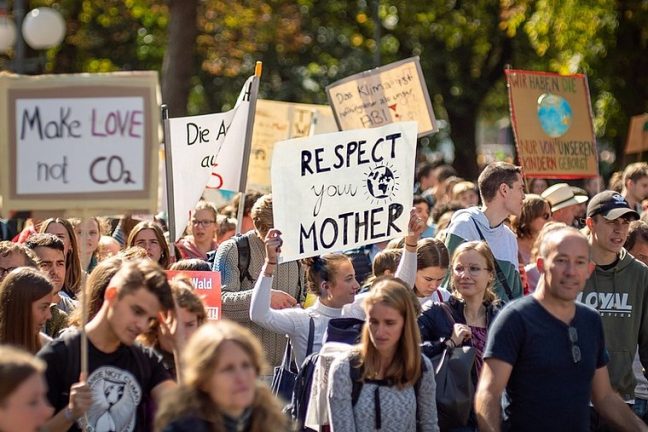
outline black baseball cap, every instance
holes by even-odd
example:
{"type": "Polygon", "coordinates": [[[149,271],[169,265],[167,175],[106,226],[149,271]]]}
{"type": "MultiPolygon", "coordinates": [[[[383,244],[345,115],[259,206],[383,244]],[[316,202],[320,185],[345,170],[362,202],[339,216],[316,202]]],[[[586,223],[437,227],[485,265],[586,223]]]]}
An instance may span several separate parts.
{"type": "Polygon", "coordinates": [[[622,216],[631,217],[635,220],[639,220],[640,216],[635,210],[631,209],[628,203],[622,195],[615,191],[608,190],[599,193],[592,198],[589,203],[587,209],[587,217],[592,217],[598,214],[609,220],[614,220],[622,216]]]}

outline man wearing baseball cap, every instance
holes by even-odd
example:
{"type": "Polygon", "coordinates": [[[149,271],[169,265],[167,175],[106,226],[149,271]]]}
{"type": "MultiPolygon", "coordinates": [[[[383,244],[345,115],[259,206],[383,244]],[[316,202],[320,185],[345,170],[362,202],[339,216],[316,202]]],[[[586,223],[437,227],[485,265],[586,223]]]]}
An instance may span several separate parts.
{"type": "MultiPolygon", "coordinates": [[[[634,390],[636,383],[632,368],[633,355],[638,345],[641,363],[648,369],[648,267],[634,258],[623,248],[631,221],[639,219],[638,213],[632,209],[622,195],[614,191],[604,191],[594,196],[588,204],[586,223],[589,230],[592,258],[596,266],[586,283],[584,290],[579,297],[580,301],[598,310],[602,319],[606,343],[610,359],[608,367],[612,386],[630,406],[634,403],[634,390]]],[[[591,430],[609,430],[594,412],[591,430]]]]}

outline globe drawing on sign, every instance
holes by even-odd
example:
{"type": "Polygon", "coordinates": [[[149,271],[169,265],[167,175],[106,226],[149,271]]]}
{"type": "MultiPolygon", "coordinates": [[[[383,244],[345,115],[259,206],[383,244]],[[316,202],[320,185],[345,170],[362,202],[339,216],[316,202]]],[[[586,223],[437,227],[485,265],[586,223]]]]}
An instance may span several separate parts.
{"type": "Polygon", "coordinates": [[[386,199],[391,196],[396,186],[396,179],[391,169],[383,165],[381,165],[374,168],[368,173],[366,182],[368,191],[371,196],[377,199],[386,199]]]}
{"type": "Polygon", "coordinates": [[[553,138],[559,137],[568,132],[573,120],[573,115],[571,107],[567,101],[563,97],[548,93],[544,93],[538,98],[537,105],[537,115],[541,126],[546,134],[553,138]]]}

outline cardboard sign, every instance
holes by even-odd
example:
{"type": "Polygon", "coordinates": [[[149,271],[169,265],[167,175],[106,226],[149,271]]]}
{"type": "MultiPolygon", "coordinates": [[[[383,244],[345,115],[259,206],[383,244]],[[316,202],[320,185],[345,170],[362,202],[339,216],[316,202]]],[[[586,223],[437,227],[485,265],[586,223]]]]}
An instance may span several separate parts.
{"type": "Polygon", "coordinates": [[[418,121],[418,137],[438,131],[428,92],[418,57],[414,57],[354,75],[327,86],[326,92],[340,130],[377,127],[400,121],[418,121]]]}
{"type": "Polygon", "coordinates": [[[172,174],[174,203],[175,241],[181,236],[188,222],[190,212],[198,202],[206,188],[220,189],[238,191],[241,177],[241,171],[250,105],[253,81],[258,78],[252,76],[246,81],[235,106],[232,110],[222,113],[168,119],[168,132],[167,132],[172,154],[172,174]]]}
{"type": "Polygon", "coordinates": [[[221,291],[220,272],[190,271],[178,271],[166,270],[167,278],[170,281],[177,277],[183,277],[190,280],[196,294],[200,297],[204,304],[207,312],[207,316],[209,320],[220,320],[222,308],[221,305],[221,291]]]}
{"type": "Polygon", "coordinates": [[[520,163],[524,170],[525,177],[572,179],[598,176],[598,161],[596,141],[593,127],[589,93],[586,76],[581,74],[563,76],[551,73],[514,70],[505,70],[506,74],[512,123],[520,163]]]}
{"type": "Polygon", "coordinates": [[[273,101],[259,99],[257,102],[248,175],[248,188],[270,193],[271,180],[270,175],[270,163],[275,142],[295,138],[333,132],[338,130],[331,108],[326,105],[303,104],[273,101]]]}
{"type": "Polygon", "coordinates": [[[625,152],[627,154],[640,153],[648,151],[648,113],[632,117],[630,123],[625,152]]]}
{"type": "Polygon", "coordinates": [[[159,118],[157,73],[153,72],[131,72],[125,73],[63,75],[51,75],[31,77],[4,74],[0,76],[0,171],[4,209],[86,210],[98,213],[108,209],[112,214],[117,210],[155,212],[157,206],[159,118]]]}
{"type": "Polygon", "coordinates": [[[406,234],[410,208],[412,204],[417,127],[416,122],[400,122],[379,128],[353,130],[279,142],[275,146],[272,163],[272,181],[274,226],[282,232],[283,243],[280,260],[289,261],[379,242],[406,234]]]}

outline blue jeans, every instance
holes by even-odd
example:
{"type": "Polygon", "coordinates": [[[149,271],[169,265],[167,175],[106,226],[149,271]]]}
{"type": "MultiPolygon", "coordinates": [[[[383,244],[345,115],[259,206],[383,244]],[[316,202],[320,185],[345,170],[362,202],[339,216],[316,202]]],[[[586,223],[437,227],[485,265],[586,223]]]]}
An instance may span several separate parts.
{"type": "Polygon", "coordinates": [[[646,423],[647,423],[648,418],[647,413],[648,415],[648,400],[645,399],[635,398],[635,402],[633,408],[634,413],[639,417],[646,423]]]}

